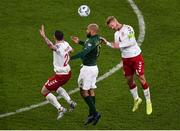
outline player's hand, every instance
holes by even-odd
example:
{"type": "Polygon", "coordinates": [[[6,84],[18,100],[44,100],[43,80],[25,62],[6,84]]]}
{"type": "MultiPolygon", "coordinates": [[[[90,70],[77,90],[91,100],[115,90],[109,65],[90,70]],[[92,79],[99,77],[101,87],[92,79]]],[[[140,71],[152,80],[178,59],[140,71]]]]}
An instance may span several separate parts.
{"type": "Polygon", "coordinates": [[[41,29],[39,31],[41,36],[44,37],[45,37],[45,34],[44,25],[41,25],[41,29]]]}
{"type": "Polygon", "coordinates": [[[74,36],[71,36],[71,40],[75,43],[79,43],[79,38],[74,36]]]}
{"type": "Polygon", "coordinates": [[[100,37],[100,39],[102,42],[102,43],[106,44],[107,42],[107,41],[104,37],[100,37]]]}

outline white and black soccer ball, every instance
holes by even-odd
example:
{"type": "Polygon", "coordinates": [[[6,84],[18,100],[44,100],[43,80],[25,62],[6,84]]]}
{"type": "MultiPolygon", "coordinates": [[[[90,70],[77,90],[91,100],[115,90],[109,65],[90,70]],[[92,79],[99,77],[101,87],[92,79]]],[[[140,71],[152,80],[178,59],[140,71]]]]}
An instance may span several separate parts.
{"type": "Polygon", "coordinates": [[[87,17],[90,13],[90,8],[86,5],[81,5],[78,9],[78,14],[82,17],[87,17]]]}

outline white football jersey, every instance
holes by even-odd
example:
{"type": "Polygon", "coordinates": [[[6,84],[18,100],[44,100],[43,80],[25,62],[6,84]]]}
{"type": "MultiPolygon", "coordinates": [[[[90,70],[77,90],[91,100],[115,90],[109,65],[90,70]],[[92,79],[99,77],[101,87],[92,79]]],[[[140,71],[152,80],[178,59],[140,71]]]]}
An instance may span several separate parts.
{"type": "Polygon", "coordinates": [[[134,57],[140,54],[141,52],[141,50],[137,43],[135,38],[135,34],[133,28],[131,26],[127,25],[123,25],[121,29],[118,31],[116,31],[114,35],[115,43],[118,43],[121,51],[122,58],[129,58],[134,57]]]}
{"type": "Polygon", "coordinates": [[[70,59],[69,53],[70,53],[71,50],[72,52],[72,47],[70,46],[68,42],[64,41],[59,43],[58,43],[55,45],[57,49],[56,51],[53,51],[53,60],[54,70],[56,74],[68,74],[68,73],[71,69],[68,63],[70,59]]]}

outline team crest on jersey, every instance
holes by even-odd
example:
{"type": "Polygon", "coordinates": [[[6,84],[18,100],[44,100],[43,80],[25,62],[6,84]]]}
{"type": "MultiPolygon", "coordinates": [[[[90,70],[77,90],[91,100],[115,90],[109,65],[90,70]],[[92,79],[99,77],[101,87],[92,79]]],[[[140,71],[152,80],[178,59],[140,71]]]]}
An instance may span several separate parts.
{"type": "Polygon", "coordinates": [[[89,47],[93,45],[90,43],[87,44],[89,47]]]}

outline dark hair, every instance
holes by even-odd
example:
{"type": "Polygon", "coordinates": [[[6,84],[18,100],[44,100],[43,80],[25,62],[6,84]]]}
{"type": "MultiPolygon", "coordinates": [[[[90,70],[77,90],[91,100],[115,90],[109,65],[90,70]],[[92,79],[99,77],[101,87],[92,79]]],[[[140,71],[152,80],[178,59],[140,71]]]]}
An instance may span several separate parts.
{"type": "Polygon", "coordinates": [[[56,30],[55,33],[55,38],[58,40],[63,40],[64,36],[63,32],[58,30],[56,30]]]}

